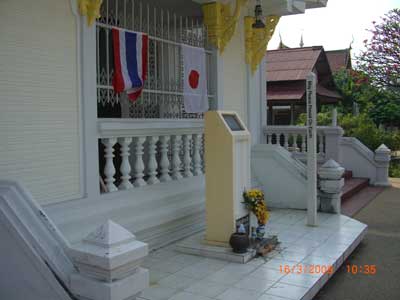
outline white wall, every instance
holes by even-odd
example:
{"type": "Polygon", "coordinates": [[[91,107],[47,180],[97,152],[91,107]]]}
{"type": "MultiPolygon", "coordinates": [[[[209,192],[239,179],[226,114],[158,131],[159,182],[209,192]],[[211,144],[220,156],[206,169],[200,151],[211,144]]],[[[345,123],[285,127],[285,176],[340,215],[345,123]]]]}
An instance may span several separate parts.
{"type": "Polygon", "coordinates": [[[0,7],[0,158],[0,178],[18,180],[28,188],[39,203],[43,204],[81,197],[80,177],[80,125],[77,68],[77,26],[75,17],[72,13],[69,0],[0,0],[0,7]]]}

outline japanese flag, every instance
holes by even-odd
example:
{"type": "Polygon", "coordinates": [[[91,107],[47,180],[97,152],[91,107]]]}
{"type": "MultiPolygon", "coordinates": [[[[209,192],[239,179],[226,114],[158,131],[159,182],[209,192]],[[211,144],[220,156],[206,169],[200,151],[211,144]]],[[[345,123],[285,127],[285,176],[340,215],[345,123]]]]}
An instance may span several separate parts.
{"type": "Polygon", "coordinates": [[[184,98],[184,108],[187,113],[200,113],[205,112],[209,109],[208,100],[206,70],[206,61],[205,50],[202,48],[194,47],[186,45],[182,45],[183,60],[184,66],[184,86],[183,90],[184,98]]]}

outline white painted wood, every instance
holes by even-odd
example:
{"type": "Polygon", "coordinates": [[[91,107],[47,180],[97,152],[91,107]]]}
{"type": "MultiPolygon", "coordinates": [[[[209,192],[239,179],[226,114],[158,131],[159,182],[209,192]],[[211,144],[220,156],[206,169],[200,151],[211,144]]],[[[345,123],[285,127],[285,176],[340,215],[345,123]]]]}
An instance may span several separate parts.
{"type": "Polygon", "coordinates": [[[148,167],[148,175],[150,176],[148,180],[147,181],[148,184],[155,184],[160,182],[158,178],[156,177],[157,173],[157,165],[156,154],[157,142],[160,138],[157,136],[152,136],[148,138],[148,151],[149,155],[147,167],[148,167]]]}
{"type": "Polygon", "coordinates": [[[144,175],[143,170],[144,172],[143,153],[144,147],[143,143],[145,142],[146,138],[144,137],[135,137],[134,141],[135,145],[135,156],[134,175],[135,179],[134,184],[135,187],[145,186],[146,184],[145,180],[143,179],[144,175]]]}
{"type": "Polygon", "coordinates": [[[122,180],[119,186],[118,187],[119,190],[125,190],[133,188],[133,186],[131,182],[130,183],[131,175],[130,177],[131,168],[129,160],[130,152],[129,153],[130,148],[131,147],[129,147],[132,141],[132,138],[122,138],[118,140],[121,147],[121,154],[122,160],[120,168],[121,176],[121,180],[122,180]]]}
{"type": "Polygon", "coordinates": [[[306,84],[306,94],[307,116],[307,224],[311,226],[317,226],[317,156],[317,140],[316,99],[316,75],[311,72],[307,77],[306,84]]]}
{"type": "Polygon", "coordinates": [[[192,135],[184,135],[183,138],[183,143],[184,159],[183,164],[184,162],[184,169],[183,173],[184,177],[192,177],[193,175],[192,171],[191,173],[192,163],[191,155],[192,141],[192,135]]]}
{"type": "Polygon", "coordinates": [[[160,150],[161,154],[160,165],[160,174],[161,172],[160,181],[162,182],[166,182],[171,180],[171,178],[169,174],[170,170],[169,169],[170,164],[168,155],[169,147],[170,136],[166,135],[167,136],[161,136],[160,139],[160,150]]]}
{"type": "Polygon", "coordinates": [[[200,153],[202,145],[202,141],[203,137],[201,134],[194,134],[193,137],[193,173],[196,177],[197,176],[202,174],[202,163],[200,153]]]}
{"type": "Polygon", "coordinates": [[[180,155],[182,137],[180,135],[176,135],[172,137],[172,177],[174,180],[178,180],[184,177],[181,174],[181,162],[182,164],[179,153],[180,155]]]}
{"type": "Polygon", "coordinates": [[[105,180],[108,191],[109,192],[113,192],[118,190],[118,189],[114,184],[114,180],[115,182],[114,176],[116,172],[113,161],[114,156],[113,151],[114,153],[114,148],[113,148],[117,141],[117,139],[115,138],[106,138],[101,140],[102,144],[105,146],[105,155],[106,161],[104,169],[104,173],[106,177],[105,180]]]}
{"type": "Polygon", "coordinates": [[[79,23],[71,11],[70,1],[38,0],[34,5],[28,0],[19,1],[0,1],[0,70],[0,128],[0,138],[2,146],[0,148],[0,179],[13,179],[23,182],[41,204],[48,204],[82,197],[84,193],[81,181],[81,127],[79,106],[80,94],[78,81],[80,68],[78,51],[79,43],[78,29],[79,23]]]}

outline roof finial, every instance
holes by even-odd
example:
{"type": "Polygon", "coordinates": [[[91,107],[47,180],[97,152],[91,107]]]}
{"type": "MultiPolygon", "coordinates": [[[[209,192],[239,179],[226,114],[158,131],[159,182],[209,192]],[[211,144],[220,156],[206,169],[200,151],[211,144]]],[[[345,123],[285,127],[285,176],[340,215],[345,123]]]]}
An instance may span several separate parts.
{"type": "Polygon", "coordinates": [[[279,49],[286,49],[290,47],[287,46],[283,43],[281,34],[279,31],[280,42],[278,48],[279,49]]]}
{"type": "Polygon", "coordinates": [[[303,35],[303,31],[301,34],[300,44],[299,42],[300,48],[302,48],[304,47],[303,35]]]}

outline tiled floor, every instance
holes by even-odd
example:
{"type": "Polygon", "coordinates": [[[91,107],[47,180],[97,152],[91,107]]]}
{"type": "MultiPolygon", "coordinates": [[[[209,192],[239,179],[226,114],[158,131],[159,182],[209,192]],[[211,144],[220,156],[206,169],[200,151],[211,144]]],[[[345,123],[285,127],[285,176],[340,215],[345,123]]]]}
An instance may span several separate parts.
{"type": "Polygon", "coordinates": [[[367,226],[346,216],[329,214],[319,214],[319,227],[309,227],[305,225],[306,215],[305,211],[289,210],[274,210],[267,226],[267,234],[277,234],[282,244],[266,258],[256,258],[245,264],[230,263],[225,261],[184,254],[175,251],[173,245],[154,251],[146,259],[143,266],[150,269],[150,287],[143,292],[138,299],[155,300],[208,300],[213,299],[226,300],[289,300],[312,299],[319,290],[332,275],[320,271],[332,265],[334,271],[338,268],[360,242],[365,233],[367,226]],[[291,271],[285,273],[283,269],[286,265],[291,271]]]}

